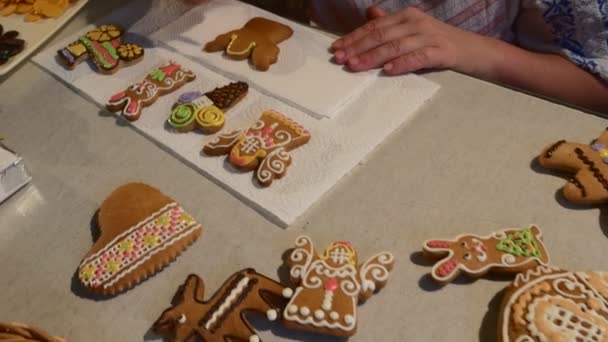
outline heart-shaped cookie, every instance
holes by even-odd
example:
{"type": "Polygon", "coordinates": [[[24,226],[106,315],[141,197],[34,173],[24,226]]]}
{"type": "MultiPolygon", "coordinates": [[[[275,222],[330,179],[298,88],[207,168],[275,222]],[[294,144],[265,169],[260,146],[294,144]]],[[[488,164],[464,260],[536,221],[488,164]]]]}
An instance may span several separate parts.
{"type": "Polygon", "coordinates": [[[173,200],[156,189],[142,183],[131,183],[118,187],[102,204],[98,213],[98,226],[101,233],[99,238],[93,245],[80,265],[78,275],[83,285],[92,292],[104,295],[114,295],[129,289],[160,270],[174,260],[184,250],[198,238],[202,232],[201,226],[181,207],[173,200]]]}

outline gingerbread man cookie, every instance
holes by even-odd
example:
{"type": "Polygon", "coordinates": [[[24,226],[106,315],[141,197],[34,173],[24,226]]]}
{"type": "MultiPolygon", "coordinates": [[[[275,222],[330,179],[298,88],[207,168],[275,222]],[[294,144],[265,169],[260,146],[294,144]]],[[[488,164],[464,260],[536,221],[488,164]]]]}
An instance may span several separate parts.
{"type": "Polygon", "coordinates": [[[482,236],[471,234],[460,235],[452,240],[427,240],[422,247],[425,255],[435,258],[442,258],[434,266],[431,274],[434,280],[443,284],[449,283],[462,272],[471,277],[480,277],[490,271],[512,274],[540,265],[547,265],[549,261],[549,256],[542,240],[542,232],[537,226],[530,226],[529,228],[519,229],[506,229],[487,236],[482,236]]]}
{"type": "Polygon", "coordinates": [[[180,88],[185,84],[194,80],[196,76],[193,72],[185,68],[173,61],[153,70],[148,74],[144,80],[131,86],[125,90],[112,96],[106,105],[107,110],[114,112],[121,111],[122,116],[131,121],[135,121],[139,118],[144,107],[148,106],[154,103],[160,96],[168,94],[180,88]]]}
{"type": "Polygon", "coordinates": [[[506,289],[501,308],[498,326],[498,342],[568,341],[589,342],[608,341],[608,273],[602,272],[570,272],[547,266],[540,266],[517,275],[513,283],[506,289]]]}
{"type": "Polygon", "coordinates": [[[566,142],[565,140],[561,140],[544,149],[538,159],[541,165],[548,169],[552,169],[574,174],[563,188],[562,192],[565,198],[573,203],[582,204],[599,204],[608,203],[608,130],[604,130],[599,138],[593,141],[590,145],[584,144],[566,142]]]}
{"type": "Polygon", "coordinates": [[[102,204],[98,213],[98,225],[101,233],[79,266],[78,276],[83,285],[92,292],[104,295],[114,295],[131,288],[168,265],[201,235],[203,229],[185,210],[172,199],[166,196],[156,189],[142,183],[130,183],[116,189],[102,204]]]}
{"type": "Polygon", "coordinates": [[[141,46],[134,44],[122,44],[121,39],[124,33],[123,29],[116,25],[102,25],[86,34],[66,47],[58,51],[59,58],[64,62],[69,69],[73,69],[85,60],[91,57],[100,72],[104,74],[112,74],[118,71],[120,68],[129,66],[140,62],[144,56],[144,50],[141,46]]]}
{"type": "Polygon", "coordinates": [[[278,319],[280,311],[285,302],[284,293],[289,294],[289,290],[285,290],[280,284],[258,273],[253,269],[246,269],[232,275],[212,297],[204,301],[205,289],[203,280],[195,275],[190,275],[175,296],[177,303],[163,312],[153,326],[154,331],[160,334],[173,336],[175,342],[183,342],[200,340],[207,342],[261,342],[256,332],[245,316],[246,313],[255,313],[264,315],[271,321],[278,319]],[[274,305],[275,300],[280,306],[274,305]]]}
{"type": "Polygon", "coordinates": [[[290,27],[268,19],[257,17],[250,20],[240,29],[231,31],[220,35],[210,42],[206,44],[204,50],[208,52],[226,51],[226,54],[231,58],[237,60],[242,60],[251,57],[252,62],[257,70],[266,71],[273,64],[277,62],[280,50],[278,44],[292,36],[293,31],[290,27]]]}
{"type": "Polygon", "coordinates": [[[246,131],[239,130],[224,134],[215,139],[204,147],[203,151],[208,155],[216,156],[228,154],[230,163],[240,169],[247,171],[257,169],[256,178],[262,186],[270,186],[275,178],[282,178],[291,162],[291,158],[288,152],[307,143],[310,138],[310,133],[301,125],[281,114],[273,111],[266,111],[256,123],[246,131]]]}
{"type": "Polygon", "coordinates": [[[366,300],[383,287],[387,282],[394,263],[394,258],[392,254],[387,252],[381,252],[370,258],[363,264],[358,263],[357,253],[349,242],[335,242],[329,245],[322,255],[318,255],[310,238],[303,236],[296,238],[296,247],[291,254],[287,262],[290,269],[290,275],[292,282],[298,286],[292,296],[283,314],[283,324],[289,328],[304,330],[337,336],[346,337],[352,336],[356,333],[357,325],[357,305],[366,300]]]}

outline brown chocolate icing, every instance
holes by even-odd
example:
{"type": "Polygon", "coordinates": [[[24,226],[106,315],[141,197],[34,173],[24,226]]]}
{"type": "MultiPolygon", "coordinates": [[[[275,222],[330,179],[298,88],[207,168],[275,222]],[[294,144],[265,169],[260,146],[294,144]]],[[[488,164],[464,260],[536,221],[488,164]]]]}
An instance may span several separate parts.
{"type": "Polygon", "coordinates": [[[592,161],[585,155],[583,150],[579,148],[575,148],[575,152],[577,156],[584,164],[588,166],[589,169],[593,174],[597,181],[601,183],[605,190],[608,191],[608,181],[597,167],[596,167],[594,162],[592,161]]]}
{"type": "Polygon", "coordinates": [[[567,141],[564,140],[560,140],[555,143],[546,151],[545,156],[546,158],[550,158],[552,157],[554,152],[562,145],[567,141]]]}
{"type": "Polygon", "coordinates": [[[575,177],[572,178],[568,181],[577,187],[577,188],[581,190],[582,197],[586,197],[587,195],[586,190],[582,183],[575,177]]]}

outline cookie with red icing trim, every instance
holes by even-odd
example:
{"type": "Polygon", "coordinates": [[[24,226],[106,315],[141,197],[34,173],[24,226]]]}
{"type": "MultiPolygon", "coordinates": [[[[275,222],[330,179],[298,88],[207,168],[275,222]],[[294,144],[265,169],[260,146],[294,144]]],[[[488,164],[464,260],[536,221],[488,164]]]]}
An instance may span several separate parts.
{"type": "Polygon", "coordinates": [[[160,334],[172,337],[174,342],[196,341],[200,340],[208,342],[260,342],[260,339],[244,314],[259,314],[264,315],[271,321],[277,320],[286,301],[283,294],[290,294],[291,289],[286,289],[277,282],[258,273],[253,269],[246,269],[232,275],[209,299],[205,300],[205,285],[202,279],[195,275],[190,275],[174,297],[176,301],[174,305],[164,311],[153,325],[154,331],[160,334]]]}
{"type": "Polygon", "coordinates": [[[156,189],[142,183],[130,183],[117,188],[102,204],[98,213],[98,225],[101,233],[79,266],[78,275],[81,282],[88,290],[101,295],[114,295],[127,290],[159,271],[171,262],[203,233],[201,226],[176,202],[156,189]]]}
{"type": "Polygon", "coordinates": [[[264,186],[270,186],[275,178],[282,178],[286,173],[287,169],[291,163],[291,157],[288,152],[307,143],[311,137],[310,132],[298,123],[282,114],[272,111],[266,111],[254,125],[246,130],[238,130],[223,134],[203,147],[203,152],[208,155],[217,156],[229,154],[229,162],[239,169],[246,171],[256,170],[256,177],[259,183],[264,186]]]}
{"type": "Polygon", "coordinates": [[[287,261],[290,271],[291,281],[297,286],[283,314],[283,324],[289,328],[309,331],[341,337],[350,337],[356,333],[358,316],[357,311],[358,304],[364,302],[387,284],[392,269],[394,265],[394,256],[388,252],[381,252],[371,257],[363,263],[359,263],[357,252],[350,243],[342,241],[331,243],[321,255],[317,253],[310,238],[305,236],[301,236],[296,239],[295,247],[287,261]]]}
{"type": "Polygon", "coordinates": [[[549,261],[549,256],[542,240],[542,231],[537,227],[533,225],[527,228],[519,229],[507,229],[493,233],[488,236],[482,236],[471,234],[464,234],[450,240],[428,240],[423,245],[423,253],[427,256],[433,258],[442,258],[434,266],[431,273],[432,278],[440,283],[445,284],[450,282],[462,273],[472,277],[480,277],[489,272],[513,274],[518,273],[538,265],[547,265],[549,261]]]}
{"type": "Polygon", "coordinates": [[[571,143],[564,140],[560,140],[544,149],[538,158],[540,165],[548,169],[562,171],[572,175],[562,190],[563,195],[568,201],[579,204],[603,204],[608,203],[608,129],[605,129],[599,137],[590,144],[571,143]]]}
{"type": "Polygon", "coordinates": [[[140,82],[130,86],[129,88],[114,95],[110,98],[106,106],[109,111],[116,112],[120,111],[123,117],[130,121],[136,121],[140,116],[144,107],[151,105],[161,96],[165,95],[177,90],[185,84],[194,80],[197,76],[190,70],[173,61],[172,61],[153,70],[140,82]]]}

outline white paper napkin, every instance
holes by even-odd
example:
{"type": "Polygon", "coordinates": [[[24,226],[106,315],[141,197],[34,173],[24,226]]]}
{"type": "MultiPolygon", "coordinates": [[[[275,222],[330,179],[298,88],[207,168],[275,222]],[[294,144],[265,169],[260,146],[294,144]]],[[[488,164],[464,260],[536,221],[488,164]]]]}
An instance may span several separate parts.
{"type": "MultiPolygon", "coordinates": [[[[144,109],[140,119],[132,124],[137,130],[228,190],[278,224],[286,226],[292,223],[394,131],[413,116],[418,108],[433,95],[439,86],[416,75],[374,78],[368,87],[333,119],[319,119],[296,107],[283,102],[252,87],[246,98],[227,113],[226,126],[220,133],[239,128],[245,128],[254,123],[264,110],[272,109],[281,112],[302,124],[311,131],[312,137],[309,143],[291,152],[293,161],[284,178],[277,180],[268,188],[261,188],[253,178],[253,173],[236,172],[223,157],[212,157],[201,155],[202,146],[214,137],[194,132],[186,133],[177,133],[167,128],[166,123],[172,105],[182,92],[194,90],[206,91],[236,80],[215,72],[198,63],[162,46],[146,49],[146,59],[138,65],[124,69],[112,76],[102,75],[91,71],[90,66],[82,65],[74,71],[67,71],[55,61],[56,50],[74,39],[70,39],[48,48],[35,57],[34,61],[68,83],[81,94],[103,106],[111,95],[144,78],[148,71],[163,61],[174,59],[197,73],[197,80],[185,86],[175,93],[161,97],[155,104],[144,109]]],[[[298,81],[286,76],[281,82],[284,87],[297,86],[298,81]]],[[[332,87],[333,79],[324,76],[319,82],[332,87]]],[[[152,18],[144,18],[149,22],[157,22],[152,18]]]]}

